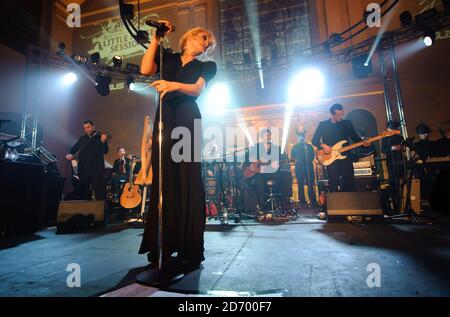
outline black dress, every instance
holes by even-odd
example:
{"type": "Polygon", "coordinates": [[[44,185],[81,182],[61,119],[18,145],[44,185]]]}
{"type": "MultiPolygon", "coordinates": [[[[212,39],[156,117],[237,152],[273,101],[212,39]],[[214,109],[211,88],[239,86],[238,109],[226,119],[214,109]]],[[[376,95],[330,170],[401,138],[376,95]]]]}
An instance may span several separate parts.
{"type": "MultiPolygon", "coordinates": [[[[201,166],[201,145],[202,137],[200,128],[194,136],[194,121],[202,118],[195,98],[178,92],[167,93],[164,99],[163,121],[164,119],[163,141],[163,241],[162,246],[164,262],[177,251],[177,260],[198,264],[204,260],[204,234],[206,217],[205,195],[202,181],[201,166]],[[172,147],[181,140],[171,140],[172,130],[177,127],[183,127],[188,129],[191,135],[191,160],[185,160],[177,163],[171,158],[172,147]],[[195,139],[199,142],[194,148],[195,139]]],[[[148,257],[150,261],[155,262],[158,256],[158,214],[159,178],[158,171],[159,167],[158,124],[160,110],[158,106],[153,132],[152,166],[153,172],[153,179],[150,197],[150,205],[143,237],[139,253],[149,253],[148,257]]],[[[163,79],[168,81],[179,82],[187,84],[195,84],[201,76],[207,83],[215,76],[217,69],[215,62],[202,62],[196,59],[182,67],[181,57],[179,53],[173,54],[165,50],[163,79]]],[[[159,52],[155,61],[159,69],[159,52]]]]}

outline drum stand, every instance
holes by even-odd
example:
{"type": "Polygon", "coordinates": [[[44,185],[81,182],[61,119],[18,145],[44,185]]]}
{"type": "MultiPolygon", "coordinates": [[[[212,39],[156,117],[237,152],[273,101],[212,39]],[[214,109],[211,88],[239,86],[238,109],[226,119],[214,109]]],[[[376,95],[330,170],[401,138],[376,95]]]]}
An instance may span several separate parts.
{"type": "MultiPolygon", "coordinates": [[[[174,268],[167,267],[163,265],[163,252],[162,248],[163,244],[163,204],[164,200],[163,193],[163,140],[164,119],[163,116],[163,100],[159,97],[159,110],[158,135],[159,157],[159,167],[158,174],[159,178],[158,215],[159,224],[158,225],[158,269],[150,269],[140,273],[135,277],[138,283],[151,286],[162,287],[168,286],[184,278],[184,274],[180,271],[174,268]]],[[[160,59],[160,78],[163,79],[163,37],[161,37],[159,49],[160,59]]]]}

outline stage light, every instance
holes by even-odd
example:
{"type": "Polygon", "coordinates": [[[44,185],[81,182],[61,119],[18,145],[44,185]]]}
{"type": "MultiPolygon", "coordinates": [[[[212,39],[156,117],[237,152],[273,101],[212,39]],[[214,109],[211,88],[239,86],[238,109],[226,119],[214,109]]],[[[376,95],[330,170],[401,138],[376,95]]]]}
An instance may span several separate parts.
{"type": "Polygon", "coordinates": [[[413,22],[413,18],[412,14],[408,11],[405,11],[401,13],[399,18],[400,18],[401,25],[404,27],[411,25],[413,22]]]}
{"type": "Polygon", "coordinates": [[[211,87],[206,100],[208,106],[208,110],[215,113],[220,114],[228,107],[229,107],[231,98],[230,90],[228,85],[224,83],[216,83],[211,87]]]}
{"type": "Polygon", "coordinates": [[[113,58],[113,63],[114,67],[119,68],[121,67],[123,60],[123,58],[121,56],[117,55],[116,54],[113,58]]]}
{"type": "Polygon", "coordinates": [[[435,27],[436,23],[436,21],[438,21],[440,15],[438,11],[434,8],[427,10],[420,14],[415,17],[415,20],[418,25],[423,29],[430,29],[435,27]]]}
{"type": "Polygon", "coordinates": [[[73,54],[72,57],[72,59],[76,62],[81,64],[83,63],[87,63],[88,59],[87,57],[80,55],[73,54]]]}
{"type": "Polygon", "coordinates": [[[128,71],[136,74],[140,74],[140,66],[134,64],[128,63],[127,62],[126,69],[128,71]]]}
{"type": "Polygon", "coordinates": [[[289,87],[289,98],[291,102],[303,102],[312,101],[322,96],[325,86],[325,81],[323,75],[318,69],[310,68],[302,71],[297,75],[293,79],[289,87]]]}
{"type": "Polygon", "coordinates": [[[323,47],[325,55],[330,56],[332,56],[331,46],[329,42],[327,40],[323,45],[323,47]]]}
{"type": "Polygon", "coordinates": [[[332,33],[334,34],[331,34],[329,38],[331,45],[339,45],[343,42],[343,38],[341,34],[336,33],[332,33]]]}
{"type": "Polygon", "coordinates": [[[100,61],[100,57],[101,57],[99,52],[97,52],[92,54],[91,55],[91,63],[94,64],[98,64],[100,61]]]}
{"type": "Polygon", "coordinates": [[[111,84],[111,77],[107,74],[98,74],[96,78],[96,82],[95,87],[98,94],[102,96],[108,96],[110,93],[110,89],[109,85],[111,84]]]}
{"type": "Polygon", "coordinates": [[[65,50],[66,46],[64,42],[60,42],[58,45],[58,54],[62,56],[66,55],[65,54],[65,50]]]}
{"type": "Polygon", "coordinates": [[[434,31],[426,31],[423,38],[424,43],[427,47],[431,47],[434,43],[436,39],[436,32],[434,31]]]}
{"type": "Polygon", "coordinates": [[[128,76],[130,77],[127,77],[127,86],[130,91],[135,91],[136,86],[135,84],[135,80],[132,76],[128,76]]]}
{"type": "Polygon", "coordinates": [[[355,77],[362,79],[362,78],[366,78],[372,71],[372,64],[371,59],[368,54],[364,54],[356,57],[352,59],[352,67],[355,77]]]}
{"type": "Polygon", "coordinates": [[[77,80],[77,75],[75,73],[71,72],[70,72],[63,77],[63,81],[64,85],[68,86],[74,84],[77,80]]]}

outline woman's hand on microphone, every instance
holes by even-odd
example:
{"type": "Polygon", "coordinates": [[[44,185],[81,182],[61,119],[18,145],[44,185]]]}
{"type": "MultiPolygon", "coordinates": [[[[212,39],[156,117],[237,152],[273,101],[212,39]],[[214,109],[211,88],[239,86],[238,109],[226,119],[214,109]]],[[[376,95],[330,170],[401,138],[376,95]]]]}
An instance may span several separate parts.
{"type": "MultiPolygon", "coordinates": [[[[164,24],[169,30],[164,33],[164,36],[168,35],[168,34],[173,32],[174,28],[170,21],[166,20],[158,20],[158,22],[164,24]]],[[[158,40],[162,39],[161,38],[158,33],[158,32],[155,31],[152,36],[158,40]]]]}

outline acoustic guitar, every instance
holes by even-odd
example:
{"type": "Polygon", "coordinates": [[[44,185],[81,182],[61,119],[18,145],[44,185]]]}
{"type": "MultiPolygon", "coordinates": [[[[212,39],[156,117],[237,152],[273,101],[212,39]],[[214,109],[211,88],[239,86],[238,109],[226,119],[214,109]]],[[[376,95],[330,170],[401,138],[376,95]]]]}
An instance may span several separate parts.
{"type": "Polygon", "coordinates": [[[385,131],[378,135],[374,137],[367,139],[362,142],[355,143],[348,146],[343,146],[349,141],[345,140],[339,142],[332,147],[332,151],[329,153],[325,153],[324,149],[320,150],[316,150],[316,158],[319,163],[324,166],[329,166],[337,160],[342,160],[347,158],[341,154],[359,147],[363,146],[364,142],[372,143],[379,140],[383,138],[390,137],[394,135],[397,135],[401,133],[399,130],[393,130],[391,131],[385,131]]]}
{"type": "Polygon", "coordinates": [[[287,159],[283,159],[272,163],[271,162],[265,163],[260,162],[262,161],[253,162],[244,167],[244,177],[247,179],[252,178],[256,175],[261,173],[261,168],[264,166],[271,166],[271,164],[274,171],[274,172],[277,171],[283,166],[292,162],[288,157],[287,159]],[[274,163],[278,163],[275,165],[279,165],[275,168],[274,163]]]}
{"type": "Polygon", "coordinates": [[[133,209],[137,207],[141,202],[142,201],[140,189],[138,185],[134,184],[133,177],[133,168],[135,160],[135,158],[132,159],[130,170],[129,173],[129,179],[128,183],[125,184],[123,191],[120,198],[120,205],[125,208],[128,209],[133,209]]]}

